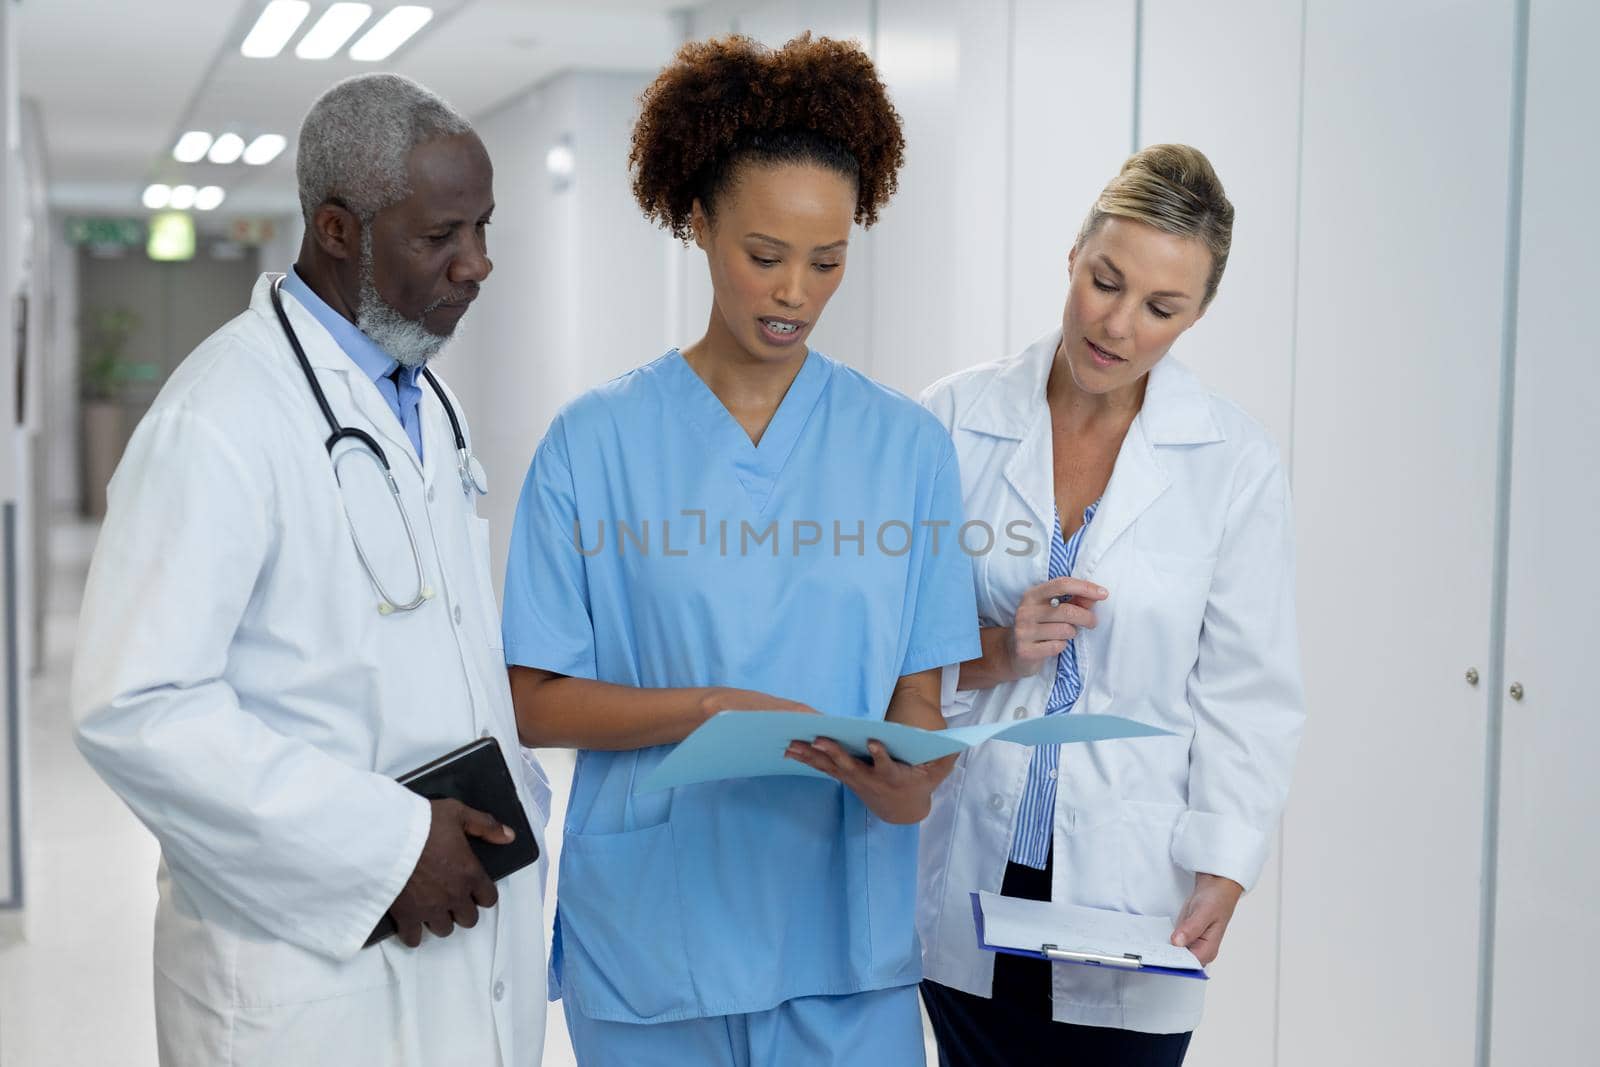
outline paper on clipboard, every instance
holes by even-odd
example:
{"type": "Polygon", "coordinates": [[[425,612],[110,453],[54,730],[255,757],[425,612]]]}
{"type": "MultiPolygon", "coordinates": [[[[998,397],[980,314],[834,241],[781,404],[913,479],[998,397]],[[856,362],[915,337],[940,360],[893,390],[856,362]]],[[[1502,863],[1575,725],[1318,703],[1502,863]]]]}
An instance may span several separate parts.
{"type": "Polygon", "coordinates": [[[1174,920],[1160,916],[1145,916],[1068,904],[1012,898],[986,892],[972,893],[979,948],[1074,963],[1201,979],[1208,977],[1198,959],[1187,949],[1170,944],[1174,920]]]}

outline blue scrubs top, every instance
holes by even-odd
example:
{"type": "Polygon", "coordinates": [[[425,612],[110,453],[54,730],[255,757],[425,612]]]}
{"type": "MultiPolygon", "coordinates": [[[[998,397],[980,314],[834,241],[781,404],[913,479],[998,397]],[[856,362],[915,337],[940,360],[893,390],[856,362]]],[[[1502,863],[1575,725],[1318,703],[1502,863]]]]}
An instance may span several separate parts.
{"type": "MultiPolygon", "coordinates": [[[[757,446],[676,350],[573,401],[557,416],[535,456],[520,498],[507,568],[503,632],[508,663],[636,687],[730,686],[764,691],[832,714],[882,719],[898,678],[980,655],[970,560],[956,539],[963,515],[959,471],[951,440],[936,419],[913,402],[817,352],[810,353],[757,446]]],[[[553,983],[586,1017],[625,1022],[651,1022],[763,1011],[796,997],[843,994],[914,983],[921,975],[914,923],[917,827],[884,824],[837,782],[812,778],[751,778],[638,794],[633,788],[671,749],[665,746],[631,751],[579,751],[561,853],[553,983]]]]}

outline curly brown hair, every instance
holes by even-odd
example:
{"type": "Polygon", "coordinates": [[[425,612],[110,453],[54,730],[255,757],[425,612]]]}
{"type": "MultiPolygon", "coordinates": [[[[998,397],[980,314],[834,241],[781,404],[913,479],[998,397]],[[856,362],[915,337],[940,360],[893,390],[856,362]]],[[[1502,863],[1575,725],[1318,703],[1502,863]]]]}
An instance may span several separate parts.
{"type": "Polygon", "coordinates": [[[857,192],[855,221],[869,227],[895,190],[905,151],[901,122],[869,57],[856,43],[813,37],[807,32],[774,50],[738,34],[685,44],[641,96],[641,112],[633,131],[629,161],[634,193],[645,214],[687,242],[692,236],[692,204],[698,198],[707,213],[744,163],[815,163],[855,181],[857,192]]]}

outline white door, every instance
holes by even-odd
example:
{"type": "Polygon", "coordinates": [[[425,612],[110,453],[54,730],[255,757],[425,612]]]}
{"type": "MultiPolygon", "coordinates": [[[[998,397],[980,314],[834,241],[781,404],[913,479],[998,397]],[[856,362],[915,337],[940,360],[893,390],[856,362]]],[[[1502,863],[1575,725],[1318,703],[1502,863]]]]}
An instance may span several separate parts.
{"type": "Polygon", "coordinates": [[[1600,172],[1600,132],[1591,113],[1600,91],[1592,45],[1600,38],[1600,6],[1535,0],[1531,8],[1519,323],[1516,360],[1505,683],[1520,684],[1521,700],[1507,697],[1504,704],[1491,1048],[1494,1065],[1594,1063],[1592,979],[1584,978],[1587,962],[1600,956],[1600,922],[1594,909],[1600,866],[1595,827],[1600,815],[1600,777],[1594,766],[1600,747],[1600,685],[1600,554],[1600,349],[1591,320],[1600,284],[1600,215],[1581,204],[1592,176],[1600,172]]]}
{"type": "Polygon", "coordinates": [[[1299,611],[1310,714],[1284,826],[1279,1063],[1288,1067],[1342,1067],[1363,1063],[1465,1065],[1473,1063],[1480,927],[1486,728],[1485,688],[1465,682],[1468,667],[1484,672],[1488,654],[1513,46],[1513,0],[1395,4],[1387,0],[1307,0],[1293,449],[1300,583],[1299,611]]]}

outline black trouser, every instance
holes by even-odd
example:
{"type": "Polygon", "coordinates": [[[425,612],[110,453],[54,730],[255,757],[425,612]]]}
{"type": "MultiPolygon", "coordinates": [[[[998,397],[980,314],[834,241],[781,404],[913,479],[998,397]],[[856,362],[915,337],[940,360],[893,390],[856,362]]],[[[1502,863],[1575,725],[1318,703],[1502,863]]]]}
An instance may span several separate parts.
{"type": "MultiPolygon", "coordinates": [[[[992,998],[977,997],[930,981],[921,982],[921,992],[938,1042],[940,1067],[1027,1067],[1034,1064],[1059,1067],[1181,1067],[1192,1034],[1149,1034],[1125,1030],[1053,1022],[1051,1018],[1051,961],[996,952],[992,998]]],[[[1010,862],[1003,881],[1002,895],[1026,899],[1049,900],[1051,887],[1049,863],[1044,871],[1010,862]]]]}

